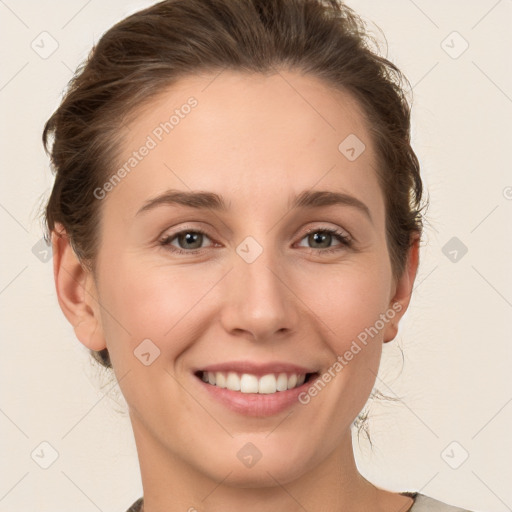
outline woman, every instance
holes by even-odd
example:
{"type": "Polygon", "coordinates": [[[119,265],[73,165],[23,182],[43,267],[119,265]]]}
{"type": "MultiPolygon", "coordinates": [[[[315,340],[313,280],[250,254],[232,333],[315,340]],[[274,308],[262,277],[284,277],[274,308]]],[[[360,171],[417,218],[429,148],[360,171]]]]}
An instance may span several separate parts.
{"type": "Polygon", "coordinates": [[[418,160],[410,145],[410,110],[401,86],[405,79],[395,66],[371,50],[362,22],[351,9],[333,0],[180,0],[160,2],[119,22],[102,37],[73,81],[61,105],[45,125],[43,138],[57,175],[45,215],[53,246],[55,282],[60,306],[79,338],[99,362],[113,370],[127,402],[139,458],[144,494],[129,510],[147,512],[189,510],[226,511],[461,511],[419,493],[387,491],[372,484],[357,471],[350,432],[373,389],[384,343],[392,341],[411,298],[422,231],[422,189],[418,160]]]}

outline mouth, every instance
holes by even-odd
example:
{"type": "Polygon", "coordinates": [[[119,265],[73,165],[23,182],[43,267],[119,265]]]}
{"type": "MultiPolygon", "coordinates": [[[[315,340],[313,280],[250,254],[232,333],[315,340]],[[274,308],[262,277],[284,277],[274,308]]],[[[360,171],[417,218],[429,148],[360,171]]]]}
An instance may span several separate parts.
{"type": "Polygon", "coordinates": [[[247,394],[252,394],[271,395],[296,389],[313,380],[320,375],[318,372],[310,372],[306,373],[294,372],[282,372],[261,374],[233,371],[214,371],[198,370],[194,375],[199,379],[206,384],[231,391],[247,394]]]}
{"type": "Polygon", "coordinates": [[[311,384],[314,380],[320,377],[320,372],[313,368],[277,361],[265,362],[245,361],[233,361],[210,365],[206,367],[197,367],[191,371],[198,390],[215,408],[219,406],[225,411],[226,409],[239,415],[264,418],[273,416],[283,412],[294,406],[301,404],[299,398],[311,384]]]}

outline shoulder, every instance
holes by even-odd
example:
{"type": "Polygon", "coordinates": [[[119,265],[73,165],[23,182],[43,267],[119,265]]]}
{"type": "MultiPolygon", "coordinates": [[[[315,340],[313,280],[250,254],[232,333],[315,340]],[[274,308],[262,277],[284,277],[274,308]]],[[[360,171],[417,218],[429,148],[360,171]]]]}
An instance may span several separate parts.
{"type": "Polygon", "coordinates": [[[440,501],[430,497],[424,495],[420,493],[402,493],[409,495],[414,498],[414,503],[408,512],[471,512],[469,510],[453,506],[440,501]]]}
{"type": "Polygon", "coordinates": [[[143,510],[142,506],[143,504],[143,497],[141,497],[135,501],[128,509],[126,512],[142,512],[143,510]]]}

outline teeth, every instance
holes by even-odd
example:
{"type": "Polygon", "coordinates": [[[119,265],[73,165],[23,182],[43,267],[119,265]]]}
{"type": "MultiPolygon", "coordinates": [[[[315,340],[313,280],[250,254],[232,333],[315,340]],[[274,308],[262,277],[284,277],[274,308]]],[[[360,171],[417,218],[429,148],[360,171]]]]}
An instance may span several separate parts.
{"type": "Polygon", "coordinates": [[[243,374],[240,380],[240,391],[243,393],[258,393],[258,379],[256,376],[248,374],[243,374]]]}
{"type": "Polygon", "coordinates": [[[278,376],[276,383],[277,392],[278,391],[284,391],[288,389],[288,378],[286,374],[282,373],[278,376]]]}
{"type": "Polygon", "coordinates": [[[226,378],[224,374],[220,372],[217,372],[216,375],[216,385],[221,388],[226,388],[227,384],[226,383],[226,378]]]}
{"type": "Polygon", "coordinates": [[[204,382],[234,391],[239,391],[246,393],[272,394],[277,392],[295,388],[305,383],[306,374],[293,374],[287,375],[286,373],[272,374],[265,375],[260,378],[252,374],[245,373],[240,375],[235,372],[202,372],[201,378],[204,382]]]}
{"type": "Polygon", "coordinates": [[[269,394],[277,392],[277,381],[275,375],[271,374],[266,375],[259,379],[258,392],[262,394],[269,394]]]}
{"type": "MultiPolygon", "coordinates": [[[[236,391],[240,391],[241,384],[240,382],[240,378],[237,374],[233,372],[229,372],[227,376],[226,384],[226,388],[230,390],[236,391]]],[[[210,372],[206,372],[204,373],[208,373],[210,372]]]]}

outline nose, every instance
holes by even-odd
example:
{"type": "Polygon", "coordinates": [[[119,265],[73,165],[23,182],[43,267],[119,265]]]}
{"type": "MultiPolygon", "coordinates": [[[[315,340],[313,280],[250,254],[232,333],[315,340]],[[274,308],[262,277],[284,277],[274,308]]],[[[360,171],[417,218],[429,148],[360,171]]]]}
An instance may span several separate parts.
{"type": "Polygon", "coordinates": [[[225,280],[223,294],[224,298],[221,316],[221,322],[226,331],[233,335],[242,336],[253,341],[274,341],[288,335],[295,329],[299,322],[298,299],[290,286],[288,272],[283,271],[283,265],[279,265],[270,250],[264,250],[256,260],[250,264],[236,254],[234,260],[234,267],[225,280]]]}

